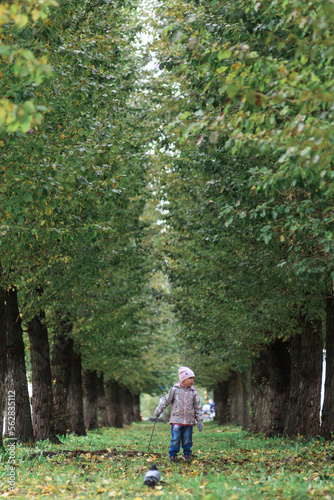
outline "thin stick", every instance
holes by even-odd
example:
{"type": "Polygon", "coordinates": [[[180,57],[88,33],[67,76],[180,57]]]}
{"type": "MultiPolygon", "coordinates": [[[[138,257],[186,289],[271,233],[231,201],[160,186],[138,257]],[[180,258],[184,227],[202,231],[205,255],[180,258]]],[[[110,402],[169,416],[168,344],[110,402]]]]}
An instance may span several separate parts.
{"type": "MultiPolygon", "coordinates": [[[[149,450],[151,442],[155,427],[156,422],[158,417],[156,417],[154,423],[154,425],[152,431],[151,436],[148,447],[147,453],[149,453],[149,450]]],[[[142,471],[145,466],[145,463],[141,468],[138,473],[138,477],[140,475],[142,471]]]]}
{"type": "Polygon", "coordinates": [[[149,453],[149,450],[150,446],[154,431],[156,422],[157,422],[157,418],[159,417],[156,417],[155,419],[153,428],[151,436],[148,447],[148,449],[147,453],[149,453]]]}

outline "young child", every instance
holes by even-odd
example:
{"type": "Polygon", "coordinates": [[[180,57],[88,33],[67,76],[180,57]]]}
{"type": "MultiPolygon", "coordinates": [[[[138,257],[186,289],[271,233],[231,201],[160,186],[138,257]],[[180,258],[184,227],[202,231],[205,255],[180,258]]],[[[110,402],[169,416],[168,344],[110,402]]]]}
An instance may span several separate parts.
{"type": "Polygon", "coordinates": [[[156,417],[160,416],[167,406],[172,404],[171,413],[169,421],[171,425],[171,445],[169,451],[169,457],[172,462],[176,462],[181,442],[185,460],[191,460],[192,437],[193,427],[197,421],[198,428],[200,432],[203,430],[203,417],[199,395],[193,387],[195,374],[192,370],[187,367],[180,367],[178,373],[180,382],[175,384],[169,391],[167,395],[161,399],[159,404],[154,413],[156,417]]]}

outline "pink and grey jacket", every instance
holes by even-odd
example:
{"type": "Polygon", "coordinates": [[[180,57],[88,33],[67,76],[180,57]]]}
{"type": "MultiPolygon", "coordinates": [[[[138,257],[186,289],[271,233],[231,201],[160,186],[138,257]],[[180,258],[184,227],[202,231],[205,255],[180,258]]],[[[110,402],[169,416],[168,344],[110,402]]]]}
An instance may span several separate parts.
{"type": "Polygon", "coordinates": [[[180,383],[176,383],[169,391],[167,395],[161,399],[156,411],[162,413],[166,407],[172,404],[171,413],[169,422],[173,424],[190,425],[195,425],[196,422],[203,422],[203,417],[200,400],[197,391],[192,387],[185,387],[180,383]]]}

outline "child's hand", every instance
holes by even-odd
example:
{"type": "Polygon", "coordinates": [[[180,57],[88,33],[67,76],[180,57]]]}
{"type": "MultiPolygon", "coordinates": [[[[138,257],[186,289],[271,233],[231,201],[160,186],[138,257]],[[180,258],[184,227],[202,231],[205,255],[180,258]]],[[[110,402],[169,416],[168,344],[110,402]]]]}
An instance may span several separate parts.
{"type": "Polygon", "coordinates": [[[201,433],[203,430],[203,426],[204,428],[203,422],[198,422],[197,427],[198,425],[198,429],[201,433]]]}
{"type": "Polygon", "coordinates": [[[161,414],[163,412],[159,412],[157,409],[154,411],[154,415],[158,418],[161,414]]]}

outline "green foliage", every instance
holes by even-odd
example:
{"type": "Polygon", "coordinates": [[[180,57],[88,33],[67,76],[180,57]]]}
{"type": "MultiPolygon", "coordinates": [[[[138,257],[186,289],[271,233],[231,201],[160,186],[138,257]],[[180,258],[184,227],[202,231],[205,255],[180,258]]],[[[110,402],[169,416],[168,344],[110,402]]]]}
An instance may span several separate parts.
{"type": "Polygon", "coordinates": [[[292,180],[298,185],[298,175],[314,188],[321,188],[327,195],[332,191],[329,183],[320,174],[322,170],[328,168],[330,155],[328,137],[331,115],[333,76],[332,70],[333,44],[332,32],[333,6],[319,1],[307,2],[301,0],[288,2],[263,2],[243,1],[228,3],[223,8],[217,3],[200,2],[193,14],[187,16],[185,3],[178,8],[173,3],[166,11],[164,34],[175,33],[176,26],[182,29],[182,36],[170,38],[170,55],[178,74],[192,81],[193,97],[187,112],[178,116],[180,121],[192,122],[182,132],[183,139],[199,131],[210,133],[210,143],[217,143],[220,134],[228,134],[227,148],[232,147],[232,152],[254,147],[258,152],[274,155],[277,170],[272,178],[275,168],[268,168],[268,177],[260,170],[257,185],[267,187],[267,182],[281,188],[289,186],[292,180]]]}
{"type": "Polygon", "coordinates": [[[323,297],[332,290],[333,267],[332,194],[332,146],[329,138],[332,119],[333,82],[332,63],[333,51],[332,6],[315,1],[255,2],[246,0],[235,2],[171,2],[160,4],[155,24],[156,38],[152,46],[160,63],[161,73],[156,76],[153,88],[158,102],[155,113],[161,124],[162,136],[155,144],[156,174],[160,183],[156,198],[169,206],[162,246],[168,274],[171,281],[174,308],[181,323],[180,330],[185,351],[194,364],[203,363],[202,375],[210,380],[226,379],[231,368],[242,370],[249,364],[262,345],[278,337],[288,338],[299,330],[295,312],[300,310],[310,318],[324,315],[323,297]]]}
{"type": "Polygon", "coordinates": [[[71,319],[76,344],[82,352],[85,367],[104,371],[105,377],[115,378],[137,391],[159,394],[159,387],[169,385],[177,363],[190,365],[209,387],[228,376],[230,369],[245,369],[263,344],[278,336],[287,338],[297,332],[296,310],[307,312],[309,317],[323,316],[322,297],[331,290],[333,275],[332,167],[333,75],[333,6],[329,3],[300,0],[278,2],[243,0],[225,3],[201,1],[160,3],[155,14],[144,20],[137,3],[74,1],[66,2],[15,2],[1,6],[0,23],[2,39],[0,69],[4,100],[0,113],[1,178],[0,183],[0,260],[4,271],[2,286],[19,288],[24,319],[30,319],[41,307],[46,310],[50,332],[56,332],[59,314],[71,319]],[[143,26],[149,22],[156,31],[152,54],[160,60],[160,72],[144,67],[151,54],[137,42],[143,26]],[[37,288],[43,288],[43,295],[36,297],[37,288]]]}
{"type": "MultiPolygon", "coordinates": [[[[45,56],[42,52],[43,48],[32,47],[30,39],[33,32],[40,26],[49,22],[49,9],[57,5],[56,0],[42,0],[38,2],[17,0],[19,1],[1,4],[0,19],[0,33],[1,37],[0,52],[1,97],[0,102],[0,128],[9,132],[20,130],[25,133],[30,129],[33,124],[41,122],[43,114],[48,108],[35,102],[34,87],[41,84],[45,79],[50,77],[52,72],[45,56]]],[[[0,145],[5,146],[1,140],[0,145]]]]}
{"type": "MultiPolygon", "coordinates": [[[[242,370],[248,365],[264,341],[269,342],[277,335],[289,336],[294,330],[292,319],[296,305],[304,300],[303,289],[294,283],[285,283],[286,276],[278,265],[280,260],[273,251],[257,241],[255,236],[245,225],[244,232],[235,230],[235,225],[227,228],[219,216],[217,201],[225,184],[221,174],[202,171],[203,160],[187,150],[173,163],[178,166],[172,174],[168,166],[160,172],[161,186],[156,193],[164,191],[169,202],[165,230],[162,237],[165,262],[172,289],[172,302],[180,322],[180,332],[182,336],[184,353],[190,366],[194,366],[207,387],[212,387],[220,380],[227,377],[231,368],[242,370]],[[188,163],[192,165],[193,178],[189,176],[188,163]]],[[[226,180],[226,189],[228,189],[229,176],[226,180]]]]}
{"type": "Polygon", "coordinates": [[[171,330],[166,327],[166,321],[172,323],[165,305],[154,309],[155,299],[151,298],[154,270],[150,258],[150,243],[146,240],[148,223],[141,216],[150,195],[146,168],[147,130],[143,121],[144,108],[139,95],[145,85],[141,54],[134,48],[140,27],[136,13],[136,3],[82,1],[61,2],[47,17],[34,11],[19,27],[3,25],[4,36],[11,40],[15,31],[15,50],[36,66],[30,73],[16,70],[17,60],[7,54],[2,82],[9,96],[15,92],[15,101],[28,110],[27,100],[37,102],[46,112],[42,122],[33,122],[31,116],[24,127],[5,127],[0,131],[2,162],[0,187],[1,199],[1,229],[0,258],[3,269],[3,286],[9,287],[15,284],[19,290],[22,316],[26,321],[42,308],[46,311],[50,334],[57,332],[59,317],[72,322],[76,344],[82,352],[85,367],[104,369],[105,378],[116,376],[135,391],[157,385],[154,376],[158,373],[156,352],[159,347],[167,362],[170,358],[171,330]],[[52,69],[52,78],[47,81],[37,76],[37,61],[47,61],[52,69]],[[43,289],[43,294],[36,296],[36,289],[43,289]],[[156,314],[156,320],[147,319],[156,314]]]}
{"type": "Polygon", "coordinates": [[[272,239],[285,243],[294,254],[294,265],[297,273],[329,274],[333,273],[333,247],[331,222],[332,204],[332,147],[329,130],[332,122],[333,82],[332,58],[333,54],[333,5],[317,1],[309,2],[302,1],[262,2],[244,1],[225,3],[224,8],[218,3],[198,2],[190,16],[187,3],[173,3],[162,7],[164,14],[161,29],[161,39],[156,49],[162,65],[175,75],[180,92],[177,99],[179,111],[170,127],[181,145],[190,138],[198,146],[207,143],[220,149],[223,155],[240,159],[245,162],[243,170],[237,174],[241,183],[244,179],[244,197],[239,201],[239,209],[224,199],[221,214],[229,225],[235,216],[249,219],[252,226],[255,218],[265,214],[260,237],[267,243],[272,239]],[[249,206],[245,199],[246,191],[256,197],[256,203],[249,206]],[[251,165],[246,165],[249,156],[253,160],[251,165]]]}

